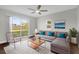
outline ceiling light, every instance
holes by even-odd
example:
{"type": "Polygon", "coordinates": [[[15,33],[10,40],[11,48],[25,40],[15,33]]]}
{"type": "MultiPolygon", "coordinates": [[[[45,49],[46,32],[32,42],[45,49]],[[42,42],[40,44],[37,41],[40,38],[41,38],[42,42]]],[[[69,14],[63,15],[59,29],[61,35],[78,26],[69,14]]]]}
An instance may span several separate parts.
{"type": "Polygon", "coordinates": [[[37,10],[36,13],[39,13],[41,11],[37,10]]]}

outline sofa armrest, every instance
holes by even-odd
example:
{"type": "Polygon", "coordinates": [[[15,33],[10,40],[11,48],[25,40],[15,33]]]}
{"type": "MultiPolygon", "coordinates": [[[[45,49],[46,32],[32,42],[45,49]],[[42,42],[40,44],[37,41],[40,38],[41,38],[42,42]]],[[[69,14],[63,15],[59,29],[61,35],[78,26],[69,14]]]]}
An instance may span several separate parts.
{"type": "Polygon", "coordinates": [[[66,42],[70,42],[70,37],[68,35],[66,38],[66,42]]]}

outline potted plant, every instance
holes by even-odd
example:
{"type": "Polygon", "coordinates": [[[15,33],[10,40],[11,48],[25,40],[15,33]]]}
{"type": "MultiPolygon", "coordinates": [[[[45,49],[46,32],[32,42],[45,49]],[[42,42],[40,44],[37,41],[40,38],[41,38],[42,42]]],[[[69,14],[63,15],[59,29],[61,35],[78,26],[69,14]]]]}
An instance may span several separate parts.
{"type": "Polygon", "coordinates": [[[69,35],[71,39],[71,43],[77,44],[77,42],[76,37],[78,32],[77,31],[75,28],[71,28],[70,30],[69,28],[69,35]]]}

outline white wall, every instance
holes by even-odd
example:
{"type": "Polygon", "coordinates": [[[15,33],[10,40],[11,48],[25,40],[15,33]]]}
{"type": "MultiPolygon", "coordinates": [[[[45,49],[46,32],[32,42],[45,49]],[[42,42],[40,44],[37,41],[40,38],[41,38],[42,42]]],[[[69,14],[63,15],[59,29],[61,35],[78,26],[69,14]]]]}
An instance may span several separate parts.
{"type": "Polygon", "coordinates": [[[79,32],[79,6],[77,9],[77,28],[79,32]]]}
{"type": "MultiPolygon", "coordinates": [[[[77,27],[78,33],[79,31],[79,6],[77,9],[77,27]]],[[[78,46],[79,49],[79,33],[78,34],[77,40],[78,46]]]]}
{"type": "Polygon", "coordinates": [[[38,23],[37,21],[38,25],[39,26],[37,26],[39,30],[45,30],[58,31],[67,31],[71,28],[73,27],[77,28],[77,9],[73,9],[69,10],[57,13],[45,16],[38,18],[38,23]],[[55,29],[54,26],[54,22],[56,21],[65,21],[65,29],[55,29]],[[46,26],[46,22],[47,20],[51,20],[52,22],[52,28],[50,29],[49,30],[46,26]]]}
{"type": "Polygon", "coordinates": [[[30,19],[30,35],[34,35],[35,29],[36,27],[37,29],[37,21],[36,20],[38,19],[30,19]]]}
{"type": "Polygon", "coordinates": [[[14,12],[8,11],[9,10],[4,10],[0,9],[0,43],[3,42],[7,41],[6,40],[6,32],[10,31],[9,30],[9,16],[13,16],[20,17],[20,18],[28,20],[30,24],[29,23],[30,27],[29,34],[32,35],[36,27],[36,18],[35,18],[25,15],[14,12]]]}
{"type": "Polygon", "coordinates": [[[9,24],[8,21],[9,23],[8,17],[7,17],[4,15],[0,14],[0,43],[5,42],[6,42],[6,31],[7,33],[9,28],[9,24]]]}

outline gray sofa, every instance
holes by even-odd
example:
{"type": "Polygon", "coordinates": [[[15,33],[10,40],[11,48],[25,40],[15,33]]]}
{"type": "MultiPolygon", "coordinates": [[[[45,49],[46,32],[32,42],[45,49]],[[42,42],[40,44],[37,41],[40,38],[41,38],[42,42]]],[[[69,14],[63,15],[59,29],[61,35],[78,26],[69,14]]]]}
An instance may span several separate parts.
{"type": "Polygon", "coordinates": [[[39,33],[39,37],[46,39],[44,40],[52,41],[56,38],[54,34],[56,32],[50,31],[40,31],[39,33]],[[40,32],[44,32],[44,34],[40,34],[40,32]],[[51,35],[48,33],[51,32],[51,35]]]}
{"type": "Polygon", "coordinates": [[[55,40],[56,37],[52,36],[40,35],[38,36],[42,38],[43,38],[48,41],[52,41],[55,40]]]}
{"type": "Polygon", "coordinates": [[[61,54],[70,54],[70,49],[69,42],[65,39],[69,39],[67,38],[56,38],[53,42],[52,40],[51,47],[51,51],[54,52],[61,54]]]}
{"type": "Polygon", "coordinates": [[[54,32],[55,35],[52,36],[49,36],[47,33],[50,31],[45,31],[45,34],[44,35],[39,35],[42,38],[49,40],[49,41],[52,41],[52,43],[51,43],[51,50],[52,52],[60,53],[60,54],[69,54],[70,53],[69,38],[68,39],[67,32],[54,32]],[[62,36],[60,34],[62,34],[62,36]],[[64,36],[64,37],[63,37],[64,36]]]}

